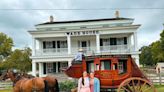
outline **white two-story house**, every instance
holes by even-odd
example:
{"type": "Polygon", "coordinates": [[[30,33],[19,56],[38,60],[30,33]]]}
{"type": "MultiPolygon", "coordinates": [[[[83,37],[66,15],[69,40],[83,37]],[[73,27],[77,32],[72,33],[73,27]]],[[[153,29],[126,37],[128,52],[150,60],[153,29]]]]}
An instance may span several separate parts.
{"type": "Polygon", "coordinates": [[[139,65],[139,52],[137,48],[137,29],[141,26],[137,24],[133,24],[134,19],[128,18],[121,18],[117,16],[116,18],[96,19],[84,20],[62,21],[54,21],[52,15],[49,22],[39,24],[35,26],[36,30],[30,30],[29,32],[32,36],[32,57],[31,55],[32,61],[32,71],[33,75],[36,75],[36,66],[38,63],[39,67],[39,76],[44,76],[48,74],[52,74],[59,73],[61,72],[61,68],[71,66],[71,62],[78,51],[79,47],[83,49],[85,55],[130,55],[134,58],[135,62],[139,65]]]}

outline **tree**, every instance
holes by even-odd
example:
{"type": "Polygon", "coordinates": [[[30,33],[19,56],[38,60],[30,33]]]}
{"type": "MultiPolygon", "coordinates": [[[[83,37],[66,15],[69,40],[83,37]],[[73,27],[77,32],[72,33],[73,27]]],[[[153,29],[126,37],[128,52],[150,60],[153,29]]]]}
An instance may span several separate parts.
{"type": "Polygon", "coordinates": [[[164,29],[160,35],[161,48],[164,53],[164,29]]]}
{"type": "Polygon", "coordinates": [[[141,49],[140,59],[140,63],[144,66],[147,65],[151,66],[155,64],[155,62],[153,61],[151,49],[149,46],[143,46],[141,49]]]}
{"type": "Polygon", "coordinates": [[[2,59],[6,57],[11,54],[12,50],[13,42],[12,38],[9,37],[5,34],[0,32],[0,58],[2,59]]]}
{"type": "Polygon", "coordinates": [[[29,48],[24,48],[26,49],[22,50],[17,49],[14,51],[13,52],[3,63],[1,67],[2,67],[6,69],[17,69],[24,72],[27,72],[31,70],[31,61],[30,57],[31,53],[31,49],[29,48]]]}
{"type": "Polygon", "coordinates": [[[161,43],[160,41],[155,41],[157,42],[153,42],[150,46],[152,54],[153,61],[155,62],[155,63],[164,61],[164,51],[162,50],[161,43]]]}

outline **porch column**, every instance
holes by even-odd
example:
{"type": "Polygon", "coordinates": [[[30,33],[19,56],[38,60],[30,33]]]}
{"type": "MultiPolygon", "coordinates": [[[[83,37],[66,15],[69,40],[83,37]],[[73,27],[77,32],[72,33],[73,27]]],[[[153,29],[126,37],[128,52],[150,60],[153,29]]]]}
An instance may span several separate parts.
{"type": "Polygon", "coordinates": [[[58,62],[56,62],[56,73],[58,73],[58,62]]]}
{"type": "Polygon", "coordinates": [[[39,63],[39,77],[42,77],[43,71],[43,63],[39,63]]]}
{"type": "Polygon", "coordinates": [[[67,35],[67,39],[68,49],[68,54],[71,54],[71,40],[70,35],[67,35]]]}
{"type": "Polygon", "coordinates": [[[35,76],[36,76],[36,62],[34,61],[32,61],[32,75],[35,76]]]}
{"type": "Polygon", "coordinates": [[[132,48],[132,42],[131,38],[132,40],[132,35],[128,36],[128,50],[130,51],[134,50],[132,48]]]}
{"type": "Polygon", "coordinates": [[[36,40],[33,36],[32,39],[32,56],[36,55],[35,54],[36,46],[36,40]]]}
{"type": "Polygon", "coordinates": [[[138,47],[137,40],[137,32],[134,32],[133,36],[134,42],[134,50],[137,51],[138,50],[137,45],[138,47]]]}
{"type": "Polygon", "coordinates": [[[97,53],[100,53],[100,34],[96,34],[96,47],[97,53]]]}

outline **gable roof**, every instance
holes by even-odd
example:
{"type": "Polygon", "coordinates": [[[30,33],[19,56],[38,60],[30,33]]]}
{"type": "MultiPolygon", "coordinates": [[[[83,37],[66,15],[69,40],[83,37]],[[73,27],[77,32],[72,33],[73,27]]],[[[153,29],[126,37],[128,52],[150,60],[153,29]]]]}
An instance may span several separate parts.
{"type": "MultiPolygon", "coordinates": [[[[45,22],[45,23],[38,24],[38,25],[48,25],[48,24],[62,24],[63,23],[95,22],[95,21],[113,21],[113,20],[134,20],[132,18],[104,18],[105,19],[71,20],[71,21],[54,21],[54,22],[45,22]]],[[[37,26],[37,25],[36,25],[37,26]]]]}

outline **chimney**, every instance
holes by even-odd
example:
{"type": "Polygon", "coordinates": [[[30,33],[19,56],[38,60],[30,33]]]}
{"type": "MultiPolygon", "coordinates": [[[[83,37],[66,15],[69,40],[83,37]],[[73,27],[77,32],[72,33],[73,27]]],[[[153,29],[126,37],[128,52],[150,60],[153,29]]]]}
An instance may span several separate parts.
{"type": "Polygon", "coordinates": [[[119,13],[118,9],[115,13],[115,17],[118,18],[119,18],[119,13]]]}
{"type": "Polygon", "coordinates": [[[52,15],[50,17],[50,21],[51,23],[54,22],[54,19],[52,15]]]}

